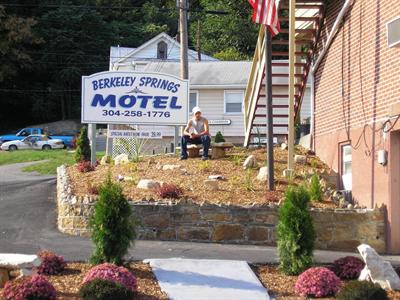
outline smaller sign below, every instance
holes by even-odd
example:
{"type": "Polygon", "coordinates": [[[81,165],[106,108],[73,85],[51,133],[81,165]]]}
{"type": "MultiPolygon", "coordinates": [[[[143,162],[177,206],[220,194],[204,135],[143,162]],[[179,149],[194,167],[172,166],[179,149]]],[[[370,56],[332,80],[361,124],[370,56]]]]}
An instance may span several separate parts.
{"type": "Polygon", "coordinates": [[[229,119],[226,119],[222,120],[208,120],[210,126],[211,125],[229,125],[231,124],[231,120],[229,119]]]}
{"type": "MultiPolygon", "coordinates": [[[[256,137],[254,137],[254,143],[267,144],[267,138],[265,137],[260,138],[256,137]]],[[[278,141],[277,137],[273,137],[273,143],[276,144],[278,143],[278,141]]]]}
{"type": "Polygon", "coordinates": [[[162,131],[156,130],[145,130],[141,129],[143,130],[109,130],[108,133],[108,137],[111,138],[127,138],[125,139],[132,138],[153,139],[162,139],[163,137],[162,131]]]}

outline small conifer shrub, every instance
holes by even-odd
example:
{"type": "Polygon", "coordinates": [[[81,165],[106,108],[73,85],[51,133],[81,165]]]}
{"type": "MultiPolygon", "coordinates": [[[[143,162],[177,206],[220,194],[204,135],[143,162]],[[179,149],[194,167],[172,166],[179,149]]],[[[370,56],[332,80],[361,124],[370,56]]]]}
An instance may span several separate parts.
{"type": "Polygon", "coordinates": [[[387,300],[388,298],[387,292],[378,285],[368,281],[351,281],[345,285],[337,296],[338,300],[387,300]]]}
{"type": "Polygon", "coordinates": [[[221,132],[222,131],[218,131],[215,136],[215,140],[214,138],[215,143],[220,143],[225,142],[225,140],[221,132]]]}
{"type": "Polygon", "coordinates": [[[109,175],[105,182],[99,187],[99,198],[95,205],[93,213],[89,221],[89,225],[92,232],[91,238],[95,245],[95,249],[90,261],[95,264],[105,263],[103,262],[113,263],[119,265],[122,263],[123,256],[127,253],[128,249],[133,242],[136,236],[135,228],[136,224],[132,216],[132,210],[130,205],[127,200],[123,195],[121,186],[111,181],[111,175],[109,175]]]}
{"type": "Polygon", "coordinates": [[[313,253],[316,235],[312,218],[308,207],[309,201],[309,194],[304,186],[298,187],[289,187],[285,195],[285,199],[279,211],[279,221],[277,227],[277,242],[280,261],[279,270],[287,275],[298,275],[312,265],[313,259],[313,253]]]}
{"type": "Polygon", "coordinates": [[[91,149],[89,140],[88,135],[87,127],[83,126],[81,129],[79,137],[77,139],[76,144],[75,161],[77,162],[86,161],[90,161],[91,155],[91,149]]]}
{"type": "Polygon", "coordinates": [[[311,181],[309,189],[310,199],[313,201],[322,201],[323,199],[323,195],[322,188],[320,183],[319,178],[317,174],[313,174],[312,178],[311,176],[311,181]]]}

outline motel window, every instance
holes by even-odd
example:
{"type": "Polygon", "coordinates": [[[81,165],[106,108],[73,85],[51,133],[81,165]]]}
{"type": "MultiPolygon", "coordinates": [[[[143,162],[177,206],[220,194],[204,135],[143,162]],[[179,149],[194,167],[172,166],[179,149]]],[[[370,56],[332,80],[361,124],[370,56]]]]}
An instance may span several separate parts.
{"type": "Polygon", "coordinates": [[[158,43],[157,48],[157,58],[160,59],[167,59],[167,48],[168,48],[167,44],[163,41],[162,41],[158,43]]]}
{"type": "Polygon", "coordinates": [[[342,146],[342,150],[341,161],[342,161],[341,172],[343,187],[346,190],[352,190],[352,149],[351,145],[344,145],[346,146],[342,146]]]}
{"type": "Polygon", "coordinates": [[[189,103],[189,112],[191,113],[194,107],[198,106],[198,92],[190,92],[189,103]]]}
{"type": "Polygon", "coordinates": [[[224,95],[225,99],[224,98],[225,108],[225,113],[228,114],[238,114],[242,113],[242,108],[244,95],[243,91],[225,91],[224,95]]]}

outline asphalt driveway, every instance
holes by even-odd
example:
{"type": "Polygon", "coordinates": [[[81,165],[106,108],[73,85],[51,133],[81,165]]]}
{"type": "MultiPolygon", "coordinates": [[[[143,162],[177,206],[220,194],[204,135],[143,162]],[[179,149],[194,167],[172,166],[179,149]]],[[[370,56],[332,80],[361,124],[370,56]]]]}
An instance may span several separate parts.
{"type": "MultiPolygon", "coordinates": [[[[55,198],[56,180],[55,176],[45,176],[33,173],[26,173],[20,170],[31,163],[20,163],[11,165],[0,166],[0,253],[19,253],[32,254],[41,249],[47,249],[64,256],[68,261],[83,261],[88,259],[92,250],[91,240],[87,238],[70,236],[59,232],[56,226],[56,203],[55,198]]],[[[276,248],[272,247],[237,245],[228,245],[181,242],[137,241],[135,245],[130,249],[128,258],[134,260],[149,258],[167,258],[171,257],[215,259],[245,260],[251,262],[277,262],[276,248]]],[[[316,260],[322,262],[328,262],[347,254],[338,252],[326,251],[315,251],[316,260]]],[[[392,260],[398,260],[398,257],[387,257],[392,260]]]]}

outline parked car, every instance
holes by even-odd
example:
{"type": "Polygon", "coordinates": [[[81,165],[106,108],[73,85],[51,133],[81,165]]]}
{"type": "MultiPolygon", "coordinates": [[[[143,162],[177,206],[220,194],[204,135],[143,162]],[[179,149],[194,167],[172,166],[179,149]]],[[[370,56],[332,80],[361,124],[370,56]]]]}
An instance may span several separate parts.
{"type": "Polygon", "coordinates": [[[20,141],[29,136],[34,135],[45,135],[45,134],[53,139],[61,139],[66,147],[70,148],[73,147],[73,142],[74,136],[72,135],[57,135],[47,134],[44,132],[46,131],[41,128],[24,128],[20,130],[15,134],[9,134],[0,136],[0,145],[1,145],[6,142],[18,140],[20,141]]]}
{"type": "Polygon", "coordinates": [[[64,142],[60,139],[55,139],[51,137],[44,135],[31,135],[21,140],[15,140],[6,142],[1,144],[0,148],[3,150],[14,151],[20,149],[20,150],[25,149],[47,150],[56,149],[62,149],[65,147],[64,142]]]}

